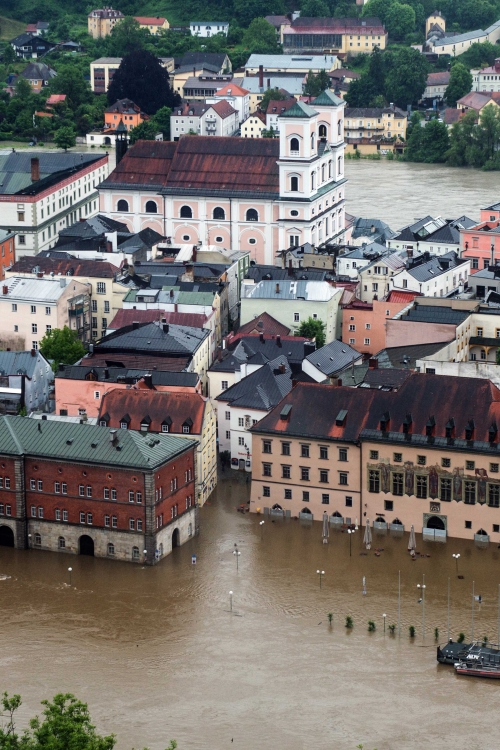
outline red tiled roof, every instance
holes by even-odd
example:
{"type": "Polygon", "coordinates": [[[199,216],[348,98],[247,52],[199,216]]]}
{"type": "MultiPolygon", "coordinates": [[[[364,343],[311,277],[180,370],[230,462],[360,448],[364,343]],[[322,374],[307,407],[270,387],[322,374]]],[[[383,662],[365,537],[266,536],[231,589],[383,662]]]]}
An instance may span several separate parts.
{"type": "Polygon", "coordinates": [[[446,108],[444,115],[444,121],[446,125],[450,125],[456,122],[463,116],[464,112],[461,110],[454,108],[446,108]]]}
{"type": "Polygon", "coordinates": [[[280,114],[285,111],[291,108],[296,102],[296,98],[289,98],[291,99],[279,100],[270,100],[267,107],[266,114],[280,114]]]}
{"type": "Polygon", "coordinates": [[[207,320],[206,315],[191,313],[168,312],[161,310],[147,310],[121,309],[117,313],[109,325],[109,329],[117,330],[126,326],[131,325],[135,322],[143,323],[159,321],[165,318],[165,322],[173,324],[202,328],[207,320]]]}
{"type": "Polygon", "coordinates": [[[161,26],[165,23],[165,18],[159,17],[133,17],[138,23],[144,25],[157,26],[161,26]]]}
{"type": "Polygon", "coordinates": [[[249,94],[248,90],[241,87],[234,83],[228,83],[227,85],[217,91],[217,97],[224,96],[245,96],[249,94]]]}
{"type": "Polygon", "coordinates": [[[99,418],[105,415],[109,415],[108,427],[119,428],[122,417],[128,414],[130,418],[129,429],[140,430],[142,421],[148,416],[151,420],[149,431],[154,432],[162,432],[162,423],[169,419],[169,432],[183,434],[183,425],[187,422],[190,428],[190,434],[201,434],[206,401],[200,394],[191,392],[163,392],[131,388],[129,389],[112,389],[103,396],[100,409],[99,418]]]}
{"type": "Polygon", "coordinates": [[[386,299],[387,302],[400,303],[410,303],[416,297],[421,296],[421,293],[411,291],[391,290],[387,296],[386,299]]]}
{"type": "Polygon", "coordinates": [[[441,71],[443,72],[430,73],[427,78],[426,86],[443,85],[448,85],[450,78],[450,71],[441,71]]]}
{"type": "Polygon", "coordinates": [[[71,276],[81,276],[105,278],[114,278],[119,268],[106,261],[101,261],[86,259],[63,259],[27,256],[22,256],[9,270],[15,273],[36,273],[33,269],[38,268],[40,273],[48,274],[52,273],[65,276],[72,270],[71,276]]]}
{"type": "Polygon", "coordinates": [[[243,335],[255,333],[258,334],[262,333],[266,335],[275,335],[288,336],[290,333],[290,329],[286,326],[282,324],[277,320],[266,312],[263,312],[255,318],[247,323],[242,325],[238,328],[237,335],[243,335]]]}
{"type": "Polygon", "coordinates": [[[60,103],[65,101],[68,95],[64,94],[53,94],[48,97],[48,98],[46,102],[47,105],[50,105],[60,103]]]}
{"type": "Polygon", "coordinates": [[[481,110],[486,104],[490,102],[493,98],[490,92],[476,92],[472,91],[467,94],[457,101],[457,108],[468,107],[477,111],[481,110]]]}
{"type": "Polygon", "coordinates": [[[138,355],[114,353],[104,353],[100,354],[87,355],[78,363],[84,366],[95,366],[99,367],[122,366],[130,369],[153,370],[175,372],[182,372],[189,365],[190,357],[175,357],[153,356],[137,354],[138,355]]]}
{"type": "Polygon", "coordinates": [[[225,100],[221,100],[211,105],[210,108],[214,110],[223,120],[233,114],[237,114],[237,110],[234,109],[230,103],[225,100]]]}

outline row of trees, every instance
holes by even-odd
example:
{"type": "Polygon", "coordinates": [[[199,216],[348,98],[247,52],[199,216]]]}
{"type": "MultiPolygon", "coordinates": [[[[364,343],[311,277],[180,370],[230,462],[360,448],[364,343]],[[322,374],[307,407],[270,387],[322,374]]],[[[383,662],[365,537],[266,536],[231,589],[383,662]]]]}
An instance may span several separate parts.
{"type": "Polygon", "coordinates": [[[500,108],[492,104],[485,107],[478,118],[476,111],[467,112],[449,131],[446,124],[436,119],[431,120],[422,128],[421,115],[417,112],[413,113],[409,129],[409,136],[404,158],[409,161],[428,163],[445,163],[451,166],[480,168],[486,170],[500,170],[500,108]]]}

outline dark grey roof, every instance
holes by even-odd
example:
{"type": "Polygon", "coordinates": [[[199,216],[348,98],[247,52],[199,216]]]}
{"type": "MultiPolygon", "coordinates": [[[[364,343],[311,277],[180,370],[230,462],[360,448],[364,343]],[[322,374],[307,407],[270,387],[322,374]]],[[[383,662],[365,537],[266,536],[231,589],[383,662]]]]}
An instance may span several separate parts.
{"type": "Polygon", "coordinates": [[[407,268],[408,273],[419,282],[426,282],[467,262],[467,259],[460,259],[453,250],[441,256],[431,256],[428,261],[407,268]]]}
{"type": "Polygon", "coordinates": [[[162,324],[155,322],[134,326],[126,326],[102,338],[94,347],[94,353],[98,354],[110,352],[159,354],[178,355],[192,354],[196,351],[204,339],[209,335],[209,331],[205,329],[170,324],[167,331],[163,330],[162,324]]]}
{"type": "Polygon", "coordinates": [[[122,251],[127,252],[144,248],[151,249],[152,247],[163,239],[163,235],[150,228],[146,228],[135,234],[133,234],[118,245],[119,250],[122,251]]]}
{"type": "Polygon", "coordinates": [[[299,268],[285,269],[270,265],[257,264],[248,267],[245,278],[254,280],[256,284],[263,280],[302,280],[321,281],[325,280],[327,273],[326,271],[299,268]]]}
{"type": "Polygon", "coordinates": [[[216,400],[227,402],[232,406],[268,411],[279,403],[285,395],[289,393],[292,388],[291,371],[290,367],[285,356],[280,356],[273,360],[235,384],[218,396],[216,400]],[[279,372],[280,365],[285,365],[285,373],[279,372]]]}
{"type": "Polygon", "coordinates": [[[315,367],[327,377],[330,377],[342,371],[354,363],[362,358],[362,355],[355,349],[339,340],[334,341],[322,347],[307,357],[307,361],[315,367]]]}
{"type": "Polygon", "coordinates": [[[120,367],[110,367],[74,365],[62,365],[56,375],[57,378],[63,378],[73,380],[85,380],[89,373],[93,373],[99,381],[114,382],[124,382],[132,384],[136,382],[147,374],[151,375],[153,386],[176,386],[195,387],[200,379],[198,373],[176,372],[148,369],[132,369],[120,367]]]}
{"type": "Polygon", "coordinates": [[[36,356],[32,356],[30,351],[0,351],[0,373],[6,375],[13,375],[20,374],[20,369],[29,378],[31,378],[36,366],[41,358],[47,364],[40,352],[36,352],[36,356]]]}
{"type": "Polygon", "coordinates": [[[451,341],[445,341],[422,344],[387,348],[379,352],[376,356],[379,368],[389,368],[414,369],[416,365],[416,360],[432,355],[445,347],[451,341]]]}
{"type": "Polygon", "coordinates": [[[10,151],[8,154],[0,153],[0,194],[8,195],[23,194],[35,194],[61,180],[76,173],[102,158],[102,154],[92,154],[73,152],[62,153],[46,152],[26,152],[10,151]],[[39,159],[40,179],[33,183],[31,179],[31,160],[36,157],[39,159]]]}
{"type": "Polygon", "coordinates": [[[187,66],[192,69],[193,65],[201,65],[208,64],[216,66],[220,69],[224,64],[226,57],[225,53],[192,52],[185,52],[181,60],[181,67],[187,66]]]}
{"type": "Polygon", "coordinates": [[[430,323],[437,323],[453,325],[457,326],[470,316],[471,310],[460,310],[452,309],[451,305],[445,307],[421,304],[415,301],[414,306],[403,315],[398,318],[403,321],[430,323]]]}
{"type": "Polygon", "coordinates": [[[242,363],[255,365],[270,362],[279,356],[284,355],[292,368],[297,365],[301,365],[308,351],[314,344],[310,342],[305,342],[301,339],[295,340],[291,337],[276,339],[265,338],[261,341],[260,336],[249,336],[240,338],[233,351],[227,353],[221,361],[217,361],[210,367],[210,371],[234,372],[239,370],[242,363]]]}
{"type": "Polygon", "coordinates": [[[353,229],[352,234],[353,240],[362,236],[372,237],[374,240],[380,237],[385,240],[390,239],[396,234],[386,223],[379,219],[374,219],[358,217],[355,217],[353,223],[353,229]]]}
{"type": "Polygon", "coordinates": [[[57,76],[57,72],[45,64],[40,62],[32,62],[27,65],[27,67],[19,74],[24,78],[28,80],[34,80],[49,81],[57,76]]]}
{"type": "Polygon", "coordinates": [[[75,222],[73,225],[60,230],[59,234],[61,238],[75,237],[84,239],[97,238],[107,232],[123,232],[127,234],[131,234],[126,224],[107,217],[103,215],[99,214],[84,221],[75,222]]]}

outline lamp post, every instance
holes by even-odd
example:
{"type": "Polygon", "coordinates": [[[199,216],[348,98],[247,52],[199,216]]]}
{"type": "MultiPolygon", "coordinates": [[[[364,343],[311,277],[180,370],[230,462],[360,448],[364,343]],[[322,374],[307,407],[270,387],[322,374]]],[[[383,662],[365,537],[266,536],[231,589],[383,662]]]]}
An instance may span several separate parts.
{"type": "Polygon", "coordinates": [[[319,576],[320,590],[322,587],[322,578],[325,573],[326,572],[322,570],[318,570],[316,571],[319,576]]]}
{"type": "Polygon", "coordinates": [[[260,525],[261,535],[261,540],[263,540],[263,527],[265,523],[262,519],[259,524],[260,525]]]}
{"type": "Polygon", "coordinates": [[[71,587],[72,583],[72,567],[68,567],[69,577],[69,584],[71,587]]]}
{"type": "Polygon", "coordinates": [[[237,568],[237,572],[239,569],[239,558],[240,554],[241,554],[237,548],[237,546],[235,543],[235,549],[233,550],[233,554],[236,558],[237,568]]]}
{"type": "Polygon", "coordinates": [[[400,571],[398,571],[398,631],[399,637],[401,634],[401,578],[400,571]]]}
{"type": "Polygon", "coordinates": [[[425,588],[426,590],[425,581],[425,577],[424,573],[422,577],[423,579],[422,584],[417,584],[417,588],[422,591],[422,636],[424,642],[425,640],[425,588]]]}
{"type": "Polygon", "coordinates": [[[384,634],[385,636],[386,628],[386,618],[387,616],[385,612],[382,616],[383,616],[383,626],[384,634]]]}
{"type": "Polygon", "coordinates": [[[230,603],[230,612],[232,612],[233,602],[233,592],[231,591],[229,591],[230,603]]]}
{"type": "Polygon", "coordinates": [[[349,547],[350,553],[350,558],[352,555],[352,534],[354,534],[356,529],[348,529],[349,539],[350,543],[349,547]]]}
{"type": "Polygon", "coordinates": [[[147,549],[145,549],[143,550],[144,558],[144,564],[146,563],[147,559],[147,549]]]}
{"type": "Polygon", "coordinates": [[[447,622],[447,640],[449,644],[450,638],[450,577],[448,577],[448,593],[447,622]]]}
{"type": "Polygon", "coordinates": [[[28,548],[31,549],[31,541],[32,537],[31,533],[28,533],[28,548]]]}
{"type": "Polygon", "coordinates": [[[456,563],[456,570],[458,576],[458,561],[460,557],[460,554],[458,553],[454,554],[452,554],[452,557],[455,559],[456,563]]]}
{"type": "Polygon", "coordinates": [[[472,605],[471,626],[471,640],[473,643],[474,639],[474,600],[475,602],[474,589],[475,583],[473,580],[472,585],[472,605]]]}

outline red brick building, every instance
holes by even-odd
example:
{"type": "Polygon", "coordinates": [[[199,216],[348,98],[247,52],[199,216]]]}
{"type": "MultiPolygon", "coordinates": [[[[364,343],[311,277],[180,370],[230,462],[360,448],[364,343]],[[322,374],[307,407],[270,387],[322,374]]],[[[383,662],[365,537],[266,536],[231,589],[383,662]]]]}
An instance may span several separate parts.
{"type": "Polygon", "coordinates": [[[6,230],[0,229],[0,280],[5,279],[5,269],[11,267],[15,262],[15,247],[14,242],[15,238],[15,234],[6,230]]]}
{"type": "Polygon", "coordinates": [[[195,498],[196,440],[177,438],[170,435],[150,435],[87,425],[4,416],[0,420],[0,545],[22,548],[26,547],[152,564],[197,533],[198,522],[195,498]]]}

